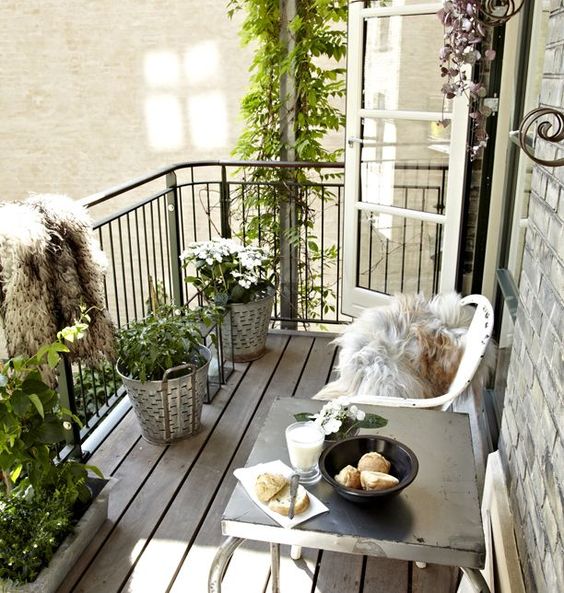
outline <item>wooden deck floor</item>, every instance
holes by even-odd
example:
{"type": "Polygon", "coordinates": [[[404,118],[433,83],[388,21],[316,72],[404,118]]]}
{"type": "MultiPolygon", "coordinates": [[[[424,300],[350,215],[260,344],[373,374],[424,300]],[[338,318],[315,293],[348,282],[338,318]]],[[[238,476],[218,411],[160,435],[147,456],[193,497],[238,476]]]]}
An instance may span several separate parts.
{"type": "MultiPolygon", "coordinates": [[[[263,358],[252,363],[239,365],[229,380],[203,412],[203,429],[197,436],[167,447],[150,445],[142,439],[135,417],[131,410],[92,456],[91,462],[118,480],[110,496],[109,518],[75,566],[58,593],[206,593],[209,567],[216,548],[221,540],[220,517],[235,484],[232,470],[244,464],[274,398],[278,396],[308,398],[328,380],[334,361],[334,352],[327,337],[271,334],[268,339],[268,352],[263,358]]],[[[306,549],[302,560],[295,562],[289,558],[289,548],[282,546],[281,585],[283,593],[449,593],[454,592],[457,574],[452,568],[431,565],[422,570],[407,562],[340,554],[306,549]]],[[[269,590],[269,553],[267,544],[245,544],[236,552],[224,578],[224,591],[231,593],[262,593],[269,590]]]]}

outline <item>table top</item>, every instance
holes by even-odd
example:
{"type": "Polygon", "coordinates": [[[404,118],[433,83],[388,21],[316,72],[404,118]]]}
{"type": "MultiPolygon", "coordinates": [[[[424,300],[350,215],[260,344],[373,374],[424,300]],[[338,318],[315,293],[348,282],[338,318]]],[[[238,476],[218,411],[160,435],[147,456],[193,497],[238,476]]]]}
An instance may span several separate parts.
{"type": "MultiPolygon", "coordinates": [[[[389,436],[405,444],[415,452],[419,462],[419,472],[414,482],[399,494],[384,501],[378,501],[372,506],[358,505],[344,499],[324,480],[306,488],[328,506],[329,512],[315,517],[291,529],[282,528],[259,508],[250,498],[239,483],[235,488],[222,519],[223,534],[242,538],[352,553],[481,569],[485,559],[485,548],[469,422],[467,414],[404,408],[388,408],[361,404],[359,408],[381,415],[389,421],[386,427],[370,430],[362,428],[361,433],[389,436]]],[[[290,465],[284,437],[285,427],[294,421],[293,414],[301,412],[317,412],[324,403],[319,401],[288,398],[279,398],[273,404],[247,462],[247,466],[278,459],[290,465]]]]}

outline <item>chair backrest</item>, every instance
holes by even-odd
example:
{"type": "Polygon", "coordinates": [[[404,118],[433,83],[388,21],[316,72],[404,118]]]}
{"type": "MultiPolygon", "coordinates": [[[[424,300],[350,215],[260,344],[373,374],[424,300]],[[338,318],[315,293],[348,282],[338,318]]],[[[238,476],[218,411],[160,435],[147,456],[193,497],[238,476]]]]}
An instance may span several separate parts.
{"type": "Polygon", "coordinates": [[[446,394],[428,399],[406,399],[376,396],[352,396],[351,401],[362,403],[393,407],[435,408],[446,409],[470,384],[485,354],[493,329],[494,316],[493,309],[488,299],[482,295],[474,294],[463,298],[460,302],[461,305],[477,305],[466,336],[466,345],[456,374],[446,394]]]}

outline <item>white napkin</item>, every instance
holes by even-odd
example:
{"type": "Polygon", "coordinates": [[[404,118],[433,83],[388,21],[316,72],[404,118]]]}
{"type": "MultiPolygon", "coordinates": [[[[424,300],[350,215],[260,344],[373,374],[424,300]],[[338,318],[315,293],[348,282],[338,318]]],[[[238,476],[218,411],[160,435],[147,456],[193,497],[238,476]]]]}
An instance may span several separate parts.
{"type": "Polygon", "coordinates": [[[270,509],[267,503],[262,503],[258,498],[255,492],[255,485],[258,475],[266,472],[270,473],[281,474],[289,479],[293,472],[291,468],[278,459],[271,462],[259,464],[251,467],[239,468],[234,471],[234,475],[241,483],[253,501],[267,514],[282,526],[286,528],[291,528],[317,515],[328,511],[329,509],[318,499],[308,492],[310,501],[310,505],[306,511],[297,515],[292,519],[275,512],[270,509]]]}

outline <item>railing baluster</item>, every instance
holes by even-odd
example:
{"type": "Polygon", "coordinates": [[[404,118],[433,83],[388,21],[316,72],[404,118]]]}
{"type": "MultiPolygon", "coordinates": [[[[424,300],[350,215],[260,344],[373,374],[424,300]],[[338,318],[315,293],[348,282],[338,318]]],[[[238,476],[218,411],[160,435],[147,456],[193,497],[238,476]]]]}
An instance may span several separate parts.
{"type": "Polygon", "coordinates": [[[166,176],[166,182],[168,190],[167,195],[168,240],[169,266],[171,271],[172,281],[172,294],[175,304],[179,306],[183,304],[183,282],[182,269],[180,261],[180,220],[178,214],[179,204],[177,186],[177,178],[175,173],[171,172],[166,176]]]}
{"type": "Polygon", "coordinates": [[[125,263],[123,245],[123,238],[122,231],[121,218],[117,219],[118,226],[118,230],[119,244],[121,263],[122,272],[123,300],[124,305],[125,309],[125,314],[126,322],[129,322],[128,292],[127,281],[126,283],[125,263]]]}

